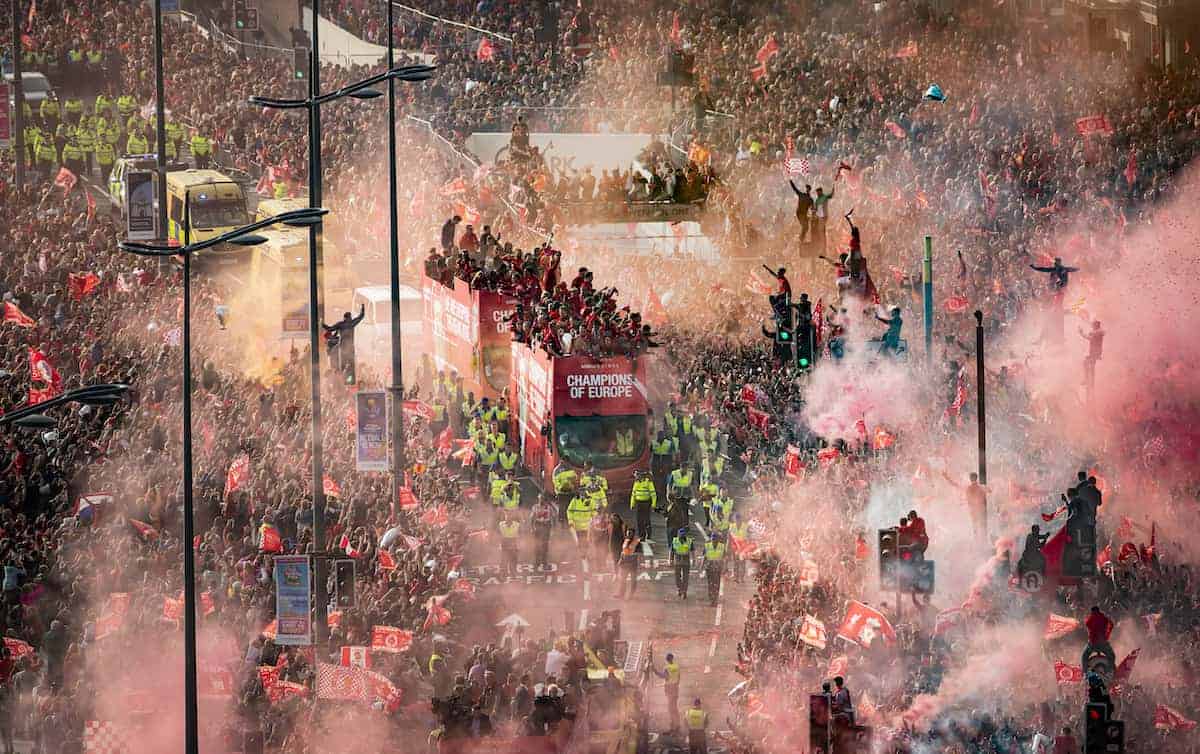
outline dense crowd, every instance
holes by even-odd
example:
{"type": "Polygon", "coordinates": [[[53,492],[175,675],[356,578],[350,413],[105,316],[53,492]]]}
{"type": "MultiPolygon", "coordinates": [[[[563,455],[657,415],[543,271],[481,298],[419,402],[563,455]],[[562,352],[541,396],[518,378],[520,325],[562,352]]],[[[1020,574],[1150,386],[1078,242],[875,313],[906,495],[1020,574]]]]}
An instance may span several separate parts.
{"type": "MultiPolygon", "coordinates": [[[[850,599],[862,599],[869,561],[864,531],[798,525],[788,507],[818,497],[830,522],[860,518],[875,493],[905,484],[926,499],[940,494],[912,473],[914,458],[946,456],[944,431],[874,443],[876,427],[823,424],[807,401],[810,384],[777,367],[757,330],[766,305],[747,301],[729,267],[678,259],[668,279],[658,259],[596,254],[547,239],[573,202],[709,198],[724,248],[793,249],[792,198],[784,174],[822,188],[859,223],[883,301],[917,311],[919,270],[907,240],[929,233],[957,253],[938,253],[934,273],[963,304],[934,313],[943,341],[933,375],[918,390],[937,420],[954,401],[973,307],[985,310],[989,338],[1045,299],[1044,279],[1027,268],[1059,255],[1100,269],[1117,263],[1123,250],[1081,229],[1059,250],[1062,219],[1119,235],[1146,221],[1193,156],[1200,119],[1200,80],[1192,70],[1127,72],[1119,60],[1075,61],[1059,39],[1023,53],[1005,45],[1008,30],[973,16],[949,20],[899,2],[863,22],[869,3],[832,4],[797,26],[766,2],[698,3],[670,12],[612,0],[565,13],[550,41],[539,38],[541,3],[426,3],[423,10],[514,37],[483,55],[479,34],[401,13],[399,47],[437,56],[438,76],[426,86],[400,88],[404,120],[398,136],[412,184],[402,186],[404,272],[512,295],[522,303],[511,323],[515,337],[557,354],[638,353],[659,343],[676,379],[671,398],[701,426],[718,428],[729,466],[721,485],[735,488],[759,550],[739,667],[751,682],[741,727],[747,739],[777,747],[792,709],[833,674],[852,679],[861,718],[909,742],[965,751],[1015,752],[1078,721],[1079,695],[1069,690],[1052,703],[1032,679],[987,699],[937,697],[942,679],[972,673],[972,630],[1001,630],[1030,607],[1005,610],[1009,575],[998,559],[974,582],[966,627],[946,628],[930,604],[875,606],[902,630],[897,648],[849,646],[831,639],[850,599]],[[634,171],[551,175],[537,160],[511,160],[489,172],[458,148],[477,127],[508,129],[519,112],[532,128],[682,134],[706,159],[671,159],[663,146],[634,171]],[[695,49],[704,92],[679,116],[648,86],[671,44],[695,49]],[[655,333],[632,309],[654,301],[673,323],[655,333]],[[1079,136],[1075,118],[1103,113],[1113,133],[1079,136]],[[808,615],[831,629],[822,649],[800,638],[808,615]],[[449,213],[479,216],[442,227],[441,249],[419,252],[449,213]],[[945,103],[920,97],[933,80],[951,95],[945,103]],[[895,56],[912,39],[920,52],[895,56]],[[778,50],[755,61],[771,38],[778,50]],[[934,697],[938,716],[920,712],[934,697]]],[[[81,189],[56,188],[46,181],[0,195],[0,296],[32,322],[0,327],[0,405],[8,411],[28,400],[30,348],[57,369],[60,390],[100,382],[131,383],[129,396],[112,406],[70,406],[50,431],[6,430],[0,457],[0,561],[4,566],[1,702],[8,730],[48,751],[79,751],[84,722],[128,709],[152,712],[144,697],[161,692],[130,658],[157,641],[177,653],[181,501],[177,275],[116,251],[114,222],[87,209],[81,189]]],[[[236,367],[263,344],[232,341],[215,320],[196,316],[196,505],[205,671],[234,679],[235,702],[221,734],[292,752],[313,748],[329,721],[300,708],[293,696],[310,692],[319,657],[274,645],[271,555],[342,549],[359,561],[356,608],[334,612],[331,647],[370,645],[375,625],[408,633],[413,649],[372,666],[396,690],[378,699],[395,730],[436,727],[425,698],[465,698],[474,727],[544,733],[580,703],[581,641],[474,646],[456,613],[470,609],[470,586],[456,572],[480,533],[467,522],[479,494],[422,421],[409,426],[414,466],[405,500],[394,500],[386,478],[354,471],[351,392],[334,377],[325,378],[326,542],[313,542],[307,356],[302,350],[236,367]]],[[[169,24],[167,104],[179,134],[211,138],[217,166],[253,178],[269,170],[294,193],[304,193],[307,150],[296,117],[247,107],[250,94],[272,94],[293,77],[287,57],[245,59],[186,24],[169,24]]],[[[1150,741],[1158,702],[1196,718],[1196,583],[1185,559],[1163,547],[1150,557],[1117,558],[1094,601],[1123,628],[1154,616],[1142,653],[1179,658],[1156,677],[1136,676],[1120,695],[1121,715],[1139,746],[1172,753],[1190,745],[1177,733],[1150,741]]],[[[152,25],[147,7],[43,0],[28,18],[27,66],[86,74],[71,94],[105,94],[119,133],[155,139],[146,119],[114,118],[120,94],[145,107],[153,98],[152,25]]],[[[361,259],[382,259],[388,212],[373,158],[385,148],[381,110],[350,101],[328,108],[323,146],[332,237],[361,259]]],[[[1097,458],[1062,458],[1047,416],[1055,396],[1030,392],[1014,355],[987,377],[995,411],[1013,428],[993,450],[1010,469],[991,530],[1023,532],[1062,471],[1097,458]]],[[[1141,454],[1187,399],[1167,396],[1134,424],[1113,456],[1141,454]]],[[[382,4],[325,2],[331,18],[374,42],[382,39],[382,4]]],[[[195,311],[212,312],[226,297],[218,285],[197,280],[195,311]]],[[[803,287],[832,307],[838,283],[807,270],[803,287]]],[[[444,397],[456,439],[471,421],[461,393],[444,397]]],[[[325,69],[325,88],[352,81],[378,68],[325,69]]],[[[1083,619],[1088,603],[1064,591],[1050,608],[1083,619]]],[[[1164,491],[1115,475],[1108,481],[1127,496],[1164,491]]],[[[1190,475],[1166,494],[1191,501],[1196,488],[1190,475]]],[[[844,246],[838,231],[822,235],[831,256],[844,246]]],[[[363,390],[385,383],[368,369],[358,375],[363,390]]],[[[55,139],[57,124],[30,110],[55,139]]],[[[438,393],[423,381],[414,399],[438,393]]],[[[839,311],[853,330],[858,311],[839,311]]],[[[1078,647],[1045,649],[1072,658],[1078,647]]]]}

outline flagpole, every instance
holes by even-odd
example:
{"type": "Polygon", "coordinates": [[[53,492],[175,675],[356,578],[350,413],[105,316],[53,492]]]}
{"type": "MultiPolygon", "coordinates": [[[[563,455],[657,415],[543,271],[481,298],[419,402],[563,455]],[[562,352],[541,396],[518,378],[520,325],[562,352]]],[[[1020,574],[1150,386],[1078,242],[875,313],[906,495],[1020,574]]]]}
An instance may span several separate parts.
{"type": "Polygon", "coordinates": [[[23,76],[21,53],[22,49],[20,28],[21,12],[17,0],[11,0],[12,16],[11,46],[13,79],[14,126],[15,132],[12,137],[14,146],[15,168],[15,186],[18,190],[23,187],[25,172],[24,115],[23,111],[24,107],[23,76]]]}
{"type": "MultiPolygon", "coordinates": [[[[165,131],[164,75],[162,8],[162,0],[155,0],[154,6],[155,28],[155,68],[156,114],[156,165],[158,212],[158,238],[168,238],[167,205],[165,131]]],[[[160,270],[166,265],[165,258],[159,257],[160,270]]]]}
{"type": "Polygon", "coordinates": [[[929,234],[924,239],[924,250],[922,271],[923,287],[923,308],[924,320],[925,356],[927,365],[932,364],[933,319],[934,315],[933,308],[932,247],[932,238],[929,234]]]}
{"type": "Polygon", "coordinates": [[[977,425],[978,447],[978,468],[979,484],[987,485],[986,407],[986,378],[984,346],[983,314],[981,310],[977,310],[973,313],[976,320],[976,372],[977,394],[977,425]]]}

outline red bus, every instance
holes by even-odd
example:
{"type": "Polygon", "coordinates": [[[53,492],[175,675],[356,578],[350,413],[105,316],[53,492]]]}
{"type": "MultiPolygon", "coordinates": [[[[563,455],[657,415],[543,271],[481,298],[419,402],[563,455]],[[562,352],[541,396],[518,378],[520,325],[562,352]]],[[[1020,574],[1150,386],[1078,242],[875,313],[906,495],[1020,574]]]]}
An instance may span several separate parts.
{"type": "Polygon", "coordinates": [[[464,380],[464,389],[473,392],[477,400],[485,396],[494,401],[509,387],[510,345],[509,327],[505,320],[515,309],[516,299],[493,291],[473,290],[465,281],[455,278],[453,289],[443,285],[438,281],[424,276],[422,295],[424,303],[424,339],[436,369],[457,372],[464,380]]]}
{"type": "Polygon", "coordinates": [[[645,379],[648,355],[633,359],[623,356],[611,356],[598,359],[580,355],[553,358],[542,349],[515,342],[511,343],[510,412],[514,436],[519,438],[523,463],[542,490],[553,489],[553,472],[560,462],[581,471],[590,463],[608,480],[611,489],[630,489],[635,471],[648,469],[650,453],[648,427],[650,410],[645,379]]]}

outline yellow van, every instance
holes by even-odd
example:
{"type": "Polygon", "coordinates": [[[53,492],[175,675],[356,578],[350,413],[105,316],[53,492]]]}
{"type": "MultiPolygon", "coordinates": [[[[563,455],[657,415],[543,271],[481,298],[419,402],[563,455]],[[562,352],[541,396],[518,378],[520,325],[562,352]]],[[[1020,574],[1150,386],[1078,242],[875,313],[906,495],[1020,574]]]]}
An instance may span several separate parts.
{"type": "MultiPolygon", "coordinates": [[[[209,239],[249,223],[245,194],[240,185],[226,176],[214,170],[189,169],[167,172],[167,189],[169,238],[181,244],[185,243],[184,228],[185,200],[191,221],[190,233],[187,241],[192,243],[209,239]]],[[[201,256],[214,256],[211,252],[201,256]]]]}

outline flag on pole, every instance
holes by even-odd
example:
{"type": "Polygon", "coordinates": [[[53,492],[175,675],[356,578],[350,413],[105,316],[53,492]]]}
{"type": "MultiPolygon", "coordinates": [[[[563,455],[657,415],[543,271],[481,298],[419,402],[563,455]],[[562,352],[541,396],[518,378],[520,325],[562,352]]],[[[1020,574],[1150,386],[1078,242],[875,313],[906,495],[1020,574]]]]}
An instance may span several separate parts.
{"type": "Polygon", "coordinates": [[[1057,660],[1054,665],[1056,680],[1059,685],[1078,684],[1082,683],[1084,679],[1084,673],[1082,667],[1069,665],[1061,660],[1057,660]]]}
{"type": "Polygon", "coordinates": [[[96,273],[88,271],[79,273],[68,273],[68,290],[72,300],[79,301],[99,287],[100,282],[100,278],[96,273]]]}
{"type": "Polygon", "coordinates": [[[342,646],[340,659],[342,667],[355,667],[365,669],[369,668],[370,664],[370,659],[369,648],[365,646],[342,646]]]}
{"type": "Polygon", "coordinates": [[[4,302],[3,317],[3,321],[24,328],[35,328],[37,324],[35,320],[28,316],[14,303],[8,302],[4,302]]]}
{"type": "Polygon", "coordinates": [[[889,645],[894,645],[896,641],[896,634],[890,623],[884,615],[876,609],[857,601],[852,601],[848,607],[846,616],[838,632],[838,637],[868,648],[876,638],[882,637],[885,643],[889,645]]]}
{"type": "Polygon", "coordinates": [[[63,393],[63,382],[60,375],[41,350],[29,347],[28,352],[31,380],[28,403],[34,405],[52,399],[63,393]]]}
{"type": "Polygon", "coordinates": [[[54,182],[56,186],[61,187],[64,191],[64,196],[68,195],[78,183],[78,178],[74,173],[64,166],[60,168],[54,182]]]}
{"type": "Polygon", "coordinates": [[[229,496],[243,487],[248,480],[250,475],[250,460],[248,454],[243,452],[232,461],[227,471],[224,493],[223,498],[227,500],[229,496]]]}
{"type": "Polygon", "coordinates": [[[377,625],[373,627],[371,649],[375,651],[398,653],[406,651],[410,648],[413,640],[413,632],[394,627],[377,625]]]}
{"type": "Polygon", "coordinates": [[[483,62],[493,62],[496,52],[496,47],[489,37],[481,37],[476,50],[476,56],[478,61],[483,62]]]}
{"type": "Polygon", "coordinates": [[[805,615],[803,622],[800,629],[799,638],[802,642],[819,650],[825,650],[827,643],[827,633],[823,622],[811,615],[805,615]]]}
{"type": "Polygon", "coordinates": [[[780,47],[772,33],[756,53],[755,58],[758,63],[764,64],[780,52],[780,47]]]}
{"type": "Polygon", "coordinates": [[[1174,709],[1166,705],[1158,704],[1155,709],[1154,724],[1157,729],[1165,731],[1172,731],[1176,730],[1189,731],[1197,727],[1197,722],[1190,720],[1174,709]]]}
{"type": "Polygon", "coordinates": [[[316,698],[352,701],[371,701],[371,696],[365,670],[360,668],[317,662],[316,698]]]}
{"type": "Polygon", "coordinates": [[[1080,625],[1079,621],[1072,618],[1060,616],[1052,613],[1048,617],[1047,622],[1044,628],[1043,638],[1048,641],[1064,637],[1074,632],[1080,625]]]}

